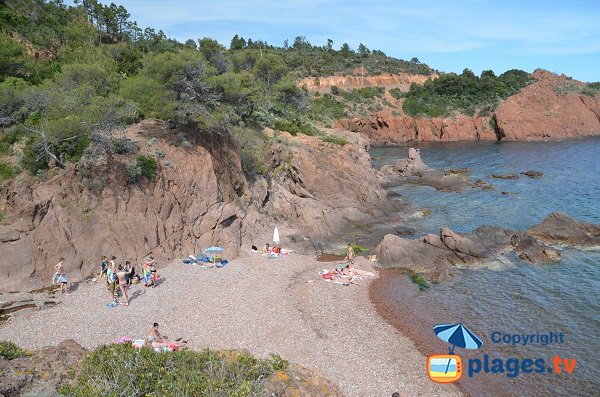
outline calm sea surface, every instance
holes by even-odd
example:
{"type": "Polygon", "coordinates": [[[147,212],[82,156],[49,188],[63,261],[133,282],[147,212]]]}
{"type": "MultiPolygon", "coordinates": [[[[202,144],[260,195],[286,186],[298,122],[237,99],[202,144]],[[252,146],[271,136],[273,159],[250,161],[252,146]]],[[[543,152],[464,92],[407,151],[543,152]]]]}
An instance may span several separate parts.
{"type": "MultiPolygon", "coordinates": [[[[483,339],[484,347],[477,351],[456,349],[463,359],[481,358],[487,353],[490,358],[545,359],[549,367],[554,355],[578,360],[572,374],[523,374],[510,378],[505,374],[476,374],[471,382],[494,382],[508,385],[506,389],[510,395],[572,395],[591,396],[600,394],[600,251],[585,251],[562,248],[562,261],[557,264],[530,264],[520,261],[513,255],[506,258],[509,264],[500,268],[461,271],[456,277],[409,298],[423,310],[422,317],[432,324],[462,322],[483,339]],[[564,344],[515,346],[491,343],[492,332],[507,334],[533,334],[564,333],[564,344]]],[[[428,187],[405,185],[393,189],[417,206],[433,210],[430,217],[404,220],[405,224],[417,230],[417,235],[439,232],[440,227],[447,226],[458,232],[469,232],[480,225],[489,224],[522,230],[542,221],[551,211],[561,211],[577,219],[600,224],[600,138],[554,142],[518,143],[506,142],[498,143],[420,144],[421,155],[425,163],[434,168],[470,168],[473,179],[482,179],[493,184],[496,190],[471,189],[461,193],[443,193],[428,187]],[[541,171],[545,175],[537,180],[520,175],[518,180],[489,179],[490,174],[517,174],[529,170],[541,171]]],[[[407,156],[407,147],[375,148],[370,151],[376,168],[407,156]]],[[[446,353],[444,342],[439,341],[439,354],[446,353]]],[[[407,302],[396,302],[398,308],[407,302]]]]}

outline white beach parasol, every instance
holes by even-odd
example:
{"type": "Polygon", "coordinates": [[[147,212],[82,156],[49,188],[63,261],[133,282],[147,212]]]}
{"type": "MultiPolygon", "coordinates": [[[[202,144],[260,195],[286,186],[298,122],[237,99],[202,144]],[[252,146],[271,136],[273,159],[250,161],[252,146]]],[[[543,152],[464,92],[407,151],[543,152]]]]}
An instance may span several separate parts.
{"type": "Polygon", "coordinates": [[[279,231],[277,227],[275,227],[273,236],[273,240],[277,245],[280,241],[279,231]]]}

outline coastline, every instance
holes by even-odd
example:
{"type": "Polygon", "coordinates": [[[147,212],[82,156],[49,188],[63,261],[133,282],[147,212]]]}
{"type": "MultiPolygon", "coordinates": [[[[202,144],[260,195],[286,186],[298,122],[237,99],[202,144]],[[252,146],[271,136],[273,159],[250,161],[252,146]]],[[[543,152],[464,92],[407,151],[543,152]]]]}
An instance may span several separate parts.
{"type": "MultiPolygon", "coordinates": [[[[56,344],[65,339],[74,339],[87,349],[113,342],[123,336],[144,337],[153,321],[160,322],[163,333],[176,337],[186,337],[191,349],[242,349],[259,356],[277,353],[287,360],[314,370],[336,384],[346,396],[384,396],[396,391],[405,396],[459,396],[463,394],[456,387],[436,384],[429,380],[423,370],[425,357],[418,351],[413,342],[381,318],[369,298],[369,281],[361,280],[360,285],[342,286],[324,282],[318,272],[334,264],[319,262],[312,256],[292,255],[274,260],[255,254],[245,253],[221,269],[203,269],[177,261],[161,269],[162,285],[148,290],[139,284],[131,289],[129,307],[107,308],[108,295],[100,283],[83,283],[58,305],[41,311],[19,314],[0,327],[0,339],[8,339],[26,348],[39,348],[56,344]]],[[[355,267],[372,271],[371,262],[359,257],[355,267]]]]}
{"type": "MultiPolygon", "coordinates": [[[[452,313],[444,312],[445,318],[431,318],[432,311],[425,305],[419,304],[418,295],[421,291],[401,270],[393,269],[379,269],[380,277],[369,286],[369,297],[379,315],[387,322],[412,341],[414,345],[424,357],[434,354],[447,354],[448,344],[438,339],[433,332],[433,326],[439,323],[458,322],[452,317],[452,313]],[[402,304],[393,304],[396,302],[402,302],[402,304]]],[[[462,379],[454,384],[464,394],[470,396],[490,395],[499,396],[511,396],[510,391],[495,378],[479,378],[475,381],[463,375],[462,379]]],[[[425,374],[425,361],[423,361],[423,373],[425,374]]]]}

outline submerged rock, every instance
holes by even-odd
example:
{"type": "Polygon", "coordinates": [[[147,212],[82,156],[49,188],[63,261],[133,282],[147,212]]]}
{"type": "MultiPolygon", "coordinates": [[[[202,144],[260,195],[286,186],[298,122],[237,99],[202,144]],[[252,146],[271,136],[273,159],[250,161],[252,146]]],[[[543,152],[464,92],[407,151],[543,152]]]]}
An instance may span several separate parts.
{"type": "Polygon", "coordinates": [[[512,180],[520,178],[517,176],[519,175],[511,174],[493,174],[489,176],[490,178],[499,179],[507,179],[512,180]]]}
{"type": "Polygon", "coordinates": [[[543,173],[538,171],[532,170],[528,170],[530,171],[522,172],[520,173],[531,178],[539,178],[543,176],[543,173]]]}

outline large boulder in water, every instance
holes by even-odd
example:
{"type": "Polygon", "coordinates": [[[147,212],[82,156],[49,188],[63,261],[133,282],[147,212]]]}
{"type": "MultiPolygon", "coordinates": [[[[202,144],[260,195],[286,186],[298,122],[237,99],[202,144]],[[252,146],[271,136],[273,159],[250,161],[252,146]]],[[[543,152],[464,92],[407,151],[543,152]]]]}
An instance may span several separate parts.
{"type": "Polygon", "coordinates": [[[459,252],[468,255],[481,258],[485,257],[487,255],[487,251],[484,245],[480,241],[459,235],[448,228],[442,228],[440,234],[440,238],[443,243],[449,250],[459,252]]]}
{"type": "Polygon", "coordinates": [[[563,213],[557,212],[553,212],[545,218],[543,222],[530,228],[525,231],[526,235],[550,244],[562,244],[572,246],[589,247],[600,246],[600,225],[575,220],[563,213]]]}
{"type": "Polygon", "coordinates": [[[561,257],[560,253],[556,250],[542,245],[532,237],[526,236],[521,239],[516,246],[518,257],[522,260],[533,263],[538,262],[555,262],[560,261],[561,257]]]}

